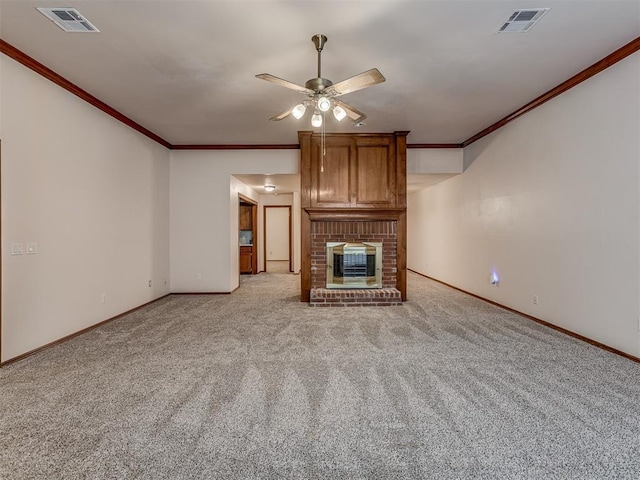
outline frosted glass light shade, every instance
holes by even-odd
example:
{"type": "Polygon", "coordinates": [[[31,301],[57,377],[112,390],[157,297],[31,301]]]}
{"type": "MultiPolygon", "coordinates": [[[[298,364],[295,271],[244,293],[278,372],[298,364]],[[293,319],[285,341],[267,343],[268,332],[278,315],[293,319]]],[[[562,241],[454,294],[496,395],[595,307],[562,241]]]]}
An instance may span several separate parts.
{"type": "Polygon", "coordinates": [[[322,123],[322,116],[317,112],[315,112],[312,117],[311,120],[311,125],[316,128],[321,127],[322,123]]]}
{"type": "Polygon", "coordinates": [[[340,121],[344,119],[345,118],[347,114],[345,110],[340,106],[338,104],[333,110],[333,114],[336,119],[336,120],[340,121]]]}
{"type": "Polygon", "coordinates": [[[324,112],[328,111],[331,107],[331,102],[329,98],[325,96],[320,96],[317,101],[317,106],[319,110],[324,112]]]}
{"type": "Polygon", "coordinates": [[[302,104],[297,104],[292,110],[292,115],[297,119],[301,119],[304,114],[306,110],[306,107],[302,104]]]}

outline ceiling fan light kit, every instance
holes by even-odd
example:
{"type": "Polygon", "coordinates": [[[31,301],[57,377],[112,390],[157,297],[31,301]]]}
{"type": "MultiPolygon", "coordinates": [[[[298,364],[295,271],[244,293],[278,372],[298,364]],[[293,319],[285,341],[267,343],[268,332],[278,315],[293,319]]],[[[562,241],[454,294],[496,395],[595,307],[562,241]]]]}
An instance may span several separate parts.
{"type": "Polygon", "coordinates": [[[322,117],[319,112],[315,111],[311,119],[311,124],[313,127],[318,128],[322,126],[323,121],[322,117]]]}
{"type": "Polygon", "coordinates": [[[323,115],[320,114],[331,110],[335,119],[339,122],[348,116],[355,124],[360,123],[366,118],[365,114],[338,99],[337,97],[381,83],[385,81],[384,76],[375,68],[366,71],[335,84],[331,80],[321,77],[321,52],[327,41],[327,36],[318,33],[311,38],[317,51],[317,77],[307,81],[304,87],[266,73],[257,75],[256,77],[299,92],[305,94],[308,98],[302,102],[274,116],[270,120],[279,121],[291,115],[297,119],[301,119],[305,114],[307,107],[313,106],[314,110],[311,120],[312,127],[319,128],[323,123],[323,115]]]}
{"type": "Polygon", "coordinates": [[[324,112],[328,111],[331,107],[331,102],[329,98],[325,96],[319,96],[317,102],[317,106],[320,111],[324,112]]]}
{"type": "Polygon", "coordinates": [[[342,107],[338,105],[333,110],[334,117],[335,117],[337,121],[341,121],[342,120],[346,117],[347,113],[346,112],[342,107]]]}
{"type": "Polygon", "coordinates": [[[301,119],[304,115],[306,110],[306,106],[303,104],[297,104],[292,110],[292,115],[297,119],[301,119]]]}

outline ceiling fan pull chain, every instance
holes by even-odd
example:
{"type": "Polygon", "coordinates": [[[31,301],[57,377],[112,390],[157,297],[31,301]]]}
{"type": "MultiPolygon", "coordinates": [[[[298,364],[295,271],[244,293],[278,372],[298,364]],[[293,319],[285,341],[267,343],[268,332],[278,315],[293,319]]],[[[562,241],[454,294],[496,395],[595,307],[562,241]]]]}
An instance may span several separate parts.
{"type": "Polygon", "coordinates": [[[322,146],[322,159],[321,172],[325,171],[324,170],[324,158],[326,155],[326,145],[325,134],[326,130],[325,129],[326,122],[325,113],[327,112],[322,112],[323,119],[322,126],[321,134],[322,146]]]}

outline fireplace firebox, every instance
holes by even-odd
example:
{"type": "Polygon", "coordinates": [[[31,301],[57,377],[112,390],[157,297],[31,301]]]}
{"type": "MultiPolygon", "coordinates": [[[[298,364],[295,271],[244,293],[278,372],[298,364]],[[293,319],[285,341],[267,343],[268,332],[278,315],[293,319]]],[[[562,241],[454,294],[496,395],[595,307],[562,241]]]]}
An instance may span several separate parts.
{"type": "Polygon", "coordinates": [[[342,242],[327,242],[326,246],[327,250],[326,259],[327,276],[326,288],[343,289],[366,288],[382,288],[382,243],[378,242],[350,243],[342,242]]]}

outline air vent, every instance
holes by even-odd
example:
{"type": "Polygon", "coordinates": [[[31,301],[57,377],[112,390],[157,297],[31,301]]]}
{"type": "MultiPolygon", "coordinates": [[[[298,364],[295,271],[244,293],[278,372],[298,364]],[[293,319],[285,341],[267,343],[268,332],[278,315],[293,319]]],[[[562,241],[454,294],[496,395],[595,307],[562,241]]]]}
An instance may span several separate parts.
{"type": "Polygon", "coordinates": [[[542,17],[546,12],[550,10],[549,8],[543,8],[539,9],[524,9],[516,10],[510,17],[495,33],[521,33],[529,31],[542,17]]]}
{"type": "Polygon", "coordinates": [[[51,20],[62,29],[66,32],[79,33],[88,33],[86,32],[96,33],[100,31],[74,8],[66,7],[62,7],[60,8],[37,8],[41,13],[51,20]]]}

